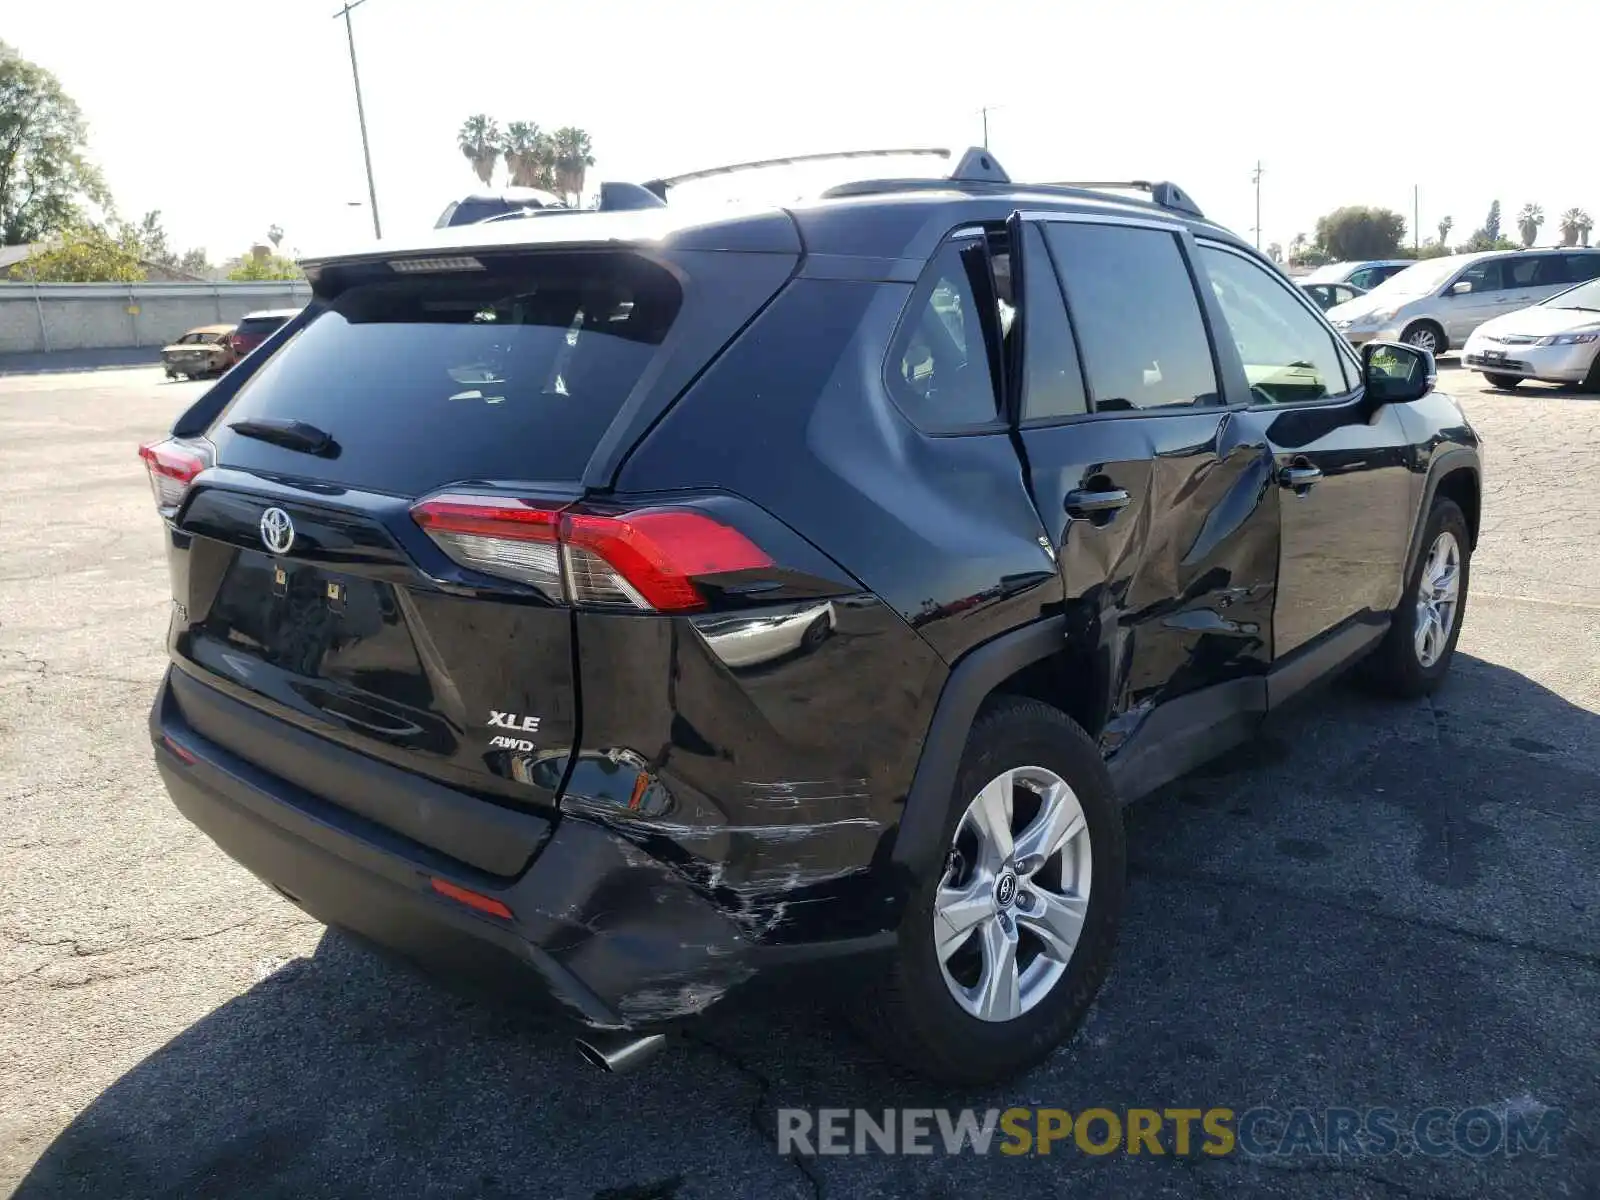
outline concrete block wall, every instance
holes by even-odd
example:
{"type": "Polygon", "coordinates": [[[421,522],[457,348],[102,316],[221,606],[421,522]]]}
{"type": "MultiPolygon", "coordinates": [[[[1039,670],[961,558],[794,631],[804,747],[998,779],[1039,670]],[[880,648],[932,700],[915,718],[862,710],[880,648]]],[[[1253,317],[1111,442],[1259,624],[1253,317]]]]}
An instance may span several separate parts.
{"type": "Polygon", "coordinates": [[[310,299],[310,289],[302,280],[266,283],[40,284],[0,283],[0,354],[120,348],[148,348],[155,351],[195,326],[236,321],[247,312],[264,309],[301,307],[310,299]]]}

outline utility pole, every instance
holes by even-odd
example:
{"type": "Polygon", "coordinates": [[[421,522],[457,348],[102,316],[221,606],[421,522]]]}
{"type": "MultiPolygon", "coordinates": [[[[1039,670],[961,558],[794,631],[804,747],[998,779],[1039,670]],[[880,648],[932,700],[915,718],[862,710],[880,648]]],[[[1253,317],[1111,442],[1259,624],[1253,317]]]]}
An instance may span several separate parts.
{"type": "Polygon", "coordinates": [[[1261,244],[1261,181],[1264,170],[1259,158],[1252,176],[1252,180],[1255,186],[1255,203],[1256,213],[1254,230],[1255,236],[1255,246],[1259,251],[1261,244]]]}
{"type": "Polygon", "coordinates": [[[1414,251],[1420,254],[1420,216],[1419,185],[1414,184],[1413,193],[1413,215],[1414,251]]]}
{"type": "Polygon", "coordinates": [[[333,16],[344,18],[349,46],[356,102],[375,238],[381,239],[381,228],[366,124],[350,12],[366,0],[347,0],[343,8],[333,16]]]}

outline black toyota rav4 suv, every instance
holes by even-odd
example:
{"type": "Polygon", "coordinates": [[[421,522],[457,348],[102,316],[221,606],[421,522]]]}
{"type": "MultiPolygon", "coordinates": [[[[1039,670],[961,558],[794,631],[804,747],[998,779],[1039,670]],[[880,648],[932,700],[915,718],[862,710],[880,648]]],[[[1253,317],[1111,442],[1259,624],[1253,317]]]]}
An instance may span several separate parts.
{"type": "Polygon", "coordinates": [[[150,717],[156,760],[175,804],[230,855],[310,914],[459,981],[490,985],[519,1005],[552,996],[598,1059],[641,1058],[663,1032],[767,981],[821,978],[891,1057],[944,1080],[991,1081],[1034,1064],[1075,1028],[1108,971],[1124,898],[1123,804],[1240,743],[1276,706],[1348,664],[1394,695],[1426,694],[1448,669],[1463,613],[1482,496],[1477,437],[1419,349],[1379,344],[1355,353],[1269,261],[1203,216],[1176,186],[1016,185],[982,152],[969,152],[949,179],[857,181],[790,208],[593,212],[451,229],[306,263],[314,301],[142,451],[165,528],[172,582],[171,663],[150,717]]]}

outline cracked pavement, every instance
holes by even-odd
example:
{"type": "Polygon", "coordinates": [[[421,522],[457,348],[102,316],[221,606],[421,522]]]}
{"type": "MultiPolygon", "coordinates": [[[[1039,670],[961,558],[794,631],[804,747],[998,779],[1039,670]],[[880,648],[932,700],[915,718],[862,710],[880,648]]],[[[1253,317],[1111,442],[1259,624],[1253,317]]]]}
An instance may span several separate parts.
{"type": "Polygon", "coordinates": [[[1340,684],[1274,719],[1258,741],[1129,810],[1131,895],[1116,968],[1079,1035],[1032,1075],[1006,1088],[956,1093],[892,1074],[856,1042],[833,1012],[794,1000],[767,1016],[722,1016],[630,1076],[604,1077],[578,1061],[567,1033],[463,1001],[327,933],[229,861],[174,811],[156,779],[143,722],[162,666],[168,587],[158,524],[135,449],[200,392],[150,369],[0,378],[0,797],[0,1185],[22,1197],[406,1195],[502,1197],[961,1196],[1007,1189],[1060,1196],[1526,1197],[1595,1195],[1600,1169],[1600,559],[1600,400],[1538,387],[1494,394],[1446,362],[1442,378],[1488,441],[1489,491],[1455,675],[1430,703],[1381,705],[1340,684]],[[1006,1106],[1113,1107],[1559,1107],[1568,1118],[1552,1158],[1176,1159],[1125,1155],[780,1158],[774,1140],[777,1107],[1006,1106]]]}

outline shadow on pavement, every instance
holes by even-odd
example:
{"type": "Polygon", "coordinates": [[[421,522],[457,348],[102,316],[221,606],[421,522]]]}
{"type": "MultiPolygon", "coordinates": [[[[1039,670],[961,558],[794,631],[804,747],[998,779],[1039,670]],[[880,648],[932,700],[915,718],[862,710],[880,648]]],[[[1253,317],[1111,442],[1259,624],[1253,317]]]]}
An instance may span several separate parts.
{"type": "Polygon", "coordinates": [[[1020,1194],[1156,1196],[1515,1196],[1579,1194],[1600,1175],[1594,1047],[1600,1021],[1600,840],[1592,807],[1600,785],[1600,718],[1512,671],[1462,655],[1451,680],[1431,702],[1383,705],[1338,685],[1272,723],[1261,739],[1130,810],[1132,887],[1119,965],[1080,1034],[1029,1077],[1007,1088],[958,1095],[894,1074],[862,1050],[833,1015],[794,1004],[765,1017],[728,1016],[630,1076],[603,1076],[577,1060],[568,1031],[510,1019],[451,996],[329,933],[312,958],[291,963],[183,1032],[113,1084],[54,1140],[19,1188],[17,1197],[402,1195],[627,1197],[877,1195],[959,1196],[1005,1187],[1020,1194]],[[1070,1149],[1047,1157],[861,1155],[786,1162],[774,1149],[775,1108],[1016,1105],[1274,1108],[1560,1108],[1568,1121],[1555,1156],[1532,1158],[1091,1158],[1070,1149]]]}
{"type": "Polygon", "coordinates": [[[159,346],[139,348],[119,348],[0,354],[0,376],[65,373],[134,367],[159,367],[161,362],[159,346]]]}

